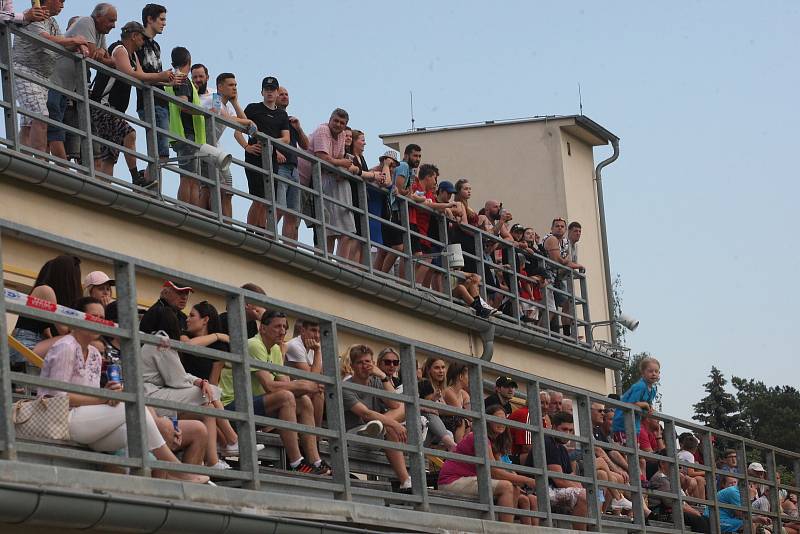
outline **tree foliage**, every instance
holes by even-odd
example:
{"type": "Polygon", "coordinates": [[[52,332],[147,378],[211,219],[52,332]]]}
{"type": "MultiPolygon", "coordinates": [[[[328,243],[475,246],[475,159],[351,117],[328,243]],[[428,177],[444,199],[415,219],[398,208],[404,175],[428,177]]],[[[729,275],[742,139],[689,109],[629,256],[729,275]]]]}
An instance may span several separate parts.
{"type": "Polygon", "coordinates": [[[766,386],[763,382],[745,378],[733,377],[731,381],[737,391],[736,396],[741,415],[741,420],[748,430],[748,434],[752,439],[792,451],[800,451],[800,392],[792,386],[766,386]]]}
{"type": "Polygon", "coordinates": [[[692,418],[707,426],[715,429],[738,435],[749,436],[749,430],[742,420],[739,404],[735,396],[725,390],[727,382],[722,372],[713,365],[709,375],[710,381],[704,384],[707,396],[694,405],[695,414],[692,418]]]}

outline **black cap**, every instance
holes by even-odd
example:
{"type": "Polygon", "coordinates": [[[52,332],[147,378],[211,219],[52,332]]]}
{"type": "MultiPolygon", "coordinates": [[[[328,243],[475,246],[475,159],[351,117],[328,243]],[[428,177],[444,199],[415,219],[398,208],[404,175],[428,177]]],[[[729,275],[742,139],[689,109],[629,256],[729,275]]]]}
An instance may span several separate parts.
{"type": "Polygon", "coordinates": [[[511,232],[515,232],[519,231],[524,232],[525,228],[523,225],[517,223],[512,226],[510,230],[511,232]]]}
{"type": "Polygon", "coordinates": [[[514,379],[508,376],[499,376],[496,381],[496,387],[513,387],[517,389],[518,385],[514,379]]]}
{"type": "Polygon", "coordinates": [[[266,89],[273,90],[278,89],[279,85],[278,81],[275,77],[269,76],[262,79],[262,90],[266,89]]]}

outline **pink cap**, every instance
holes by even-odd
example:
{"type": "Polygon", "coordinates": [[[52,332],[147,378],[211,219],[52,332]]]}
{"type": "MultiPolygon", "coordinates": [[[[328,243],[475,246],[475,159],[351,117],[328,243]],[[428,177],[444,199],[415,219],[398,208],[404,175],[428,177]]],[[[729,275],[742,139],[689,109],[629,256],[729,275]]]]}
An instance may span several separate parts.
{"type": "Polygon", "coordinates": [[[107,274],[101,271],[93,271],[88,274],[84,279],[83,285],[85,289],[91,286],[97,286],[109,283],[112,285],[115,285],[115,280],[110,278],[107,274]]]}

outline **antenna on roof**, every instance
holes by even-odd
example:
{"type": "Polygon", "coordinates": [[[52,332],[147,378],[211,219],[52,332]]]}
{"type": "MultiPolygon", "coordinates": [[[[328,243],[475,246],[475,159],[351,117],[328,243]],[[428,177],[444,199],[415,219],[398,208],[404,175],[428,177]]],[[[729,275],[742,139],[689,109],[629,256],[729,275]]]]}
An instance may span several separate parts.
{"type": "Polygon", "coordinates": [[[580,115],[583,115],[582,96],[581,90],[581,86],[580,82],[578,82],[579,102],[579,107],[580,115]]]}
{"type": "Polygon", "coordinates": [[[410,90],[410,100],[411,122],[411,130],[414,131],[415,127],[414,108],[413,95],[413,91],[410,90]]]}

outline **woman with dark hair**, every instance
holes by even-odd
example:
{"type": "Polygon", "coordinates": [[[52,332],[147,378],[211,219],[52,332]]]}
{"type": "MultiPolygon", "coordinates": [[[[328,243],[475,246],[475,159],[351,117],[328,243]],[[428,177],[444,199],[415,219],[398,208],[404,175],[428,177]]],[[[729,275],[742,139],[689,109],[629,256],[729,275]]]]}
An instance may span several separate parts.
{"type": "MultiPolygon", "coordinates": [[[[524,510],[537,510],[537,501],[535,495],[526,495],[535,485],[535,479],[500,468],[491,467],[491,487],[497,506],[511,508],[515,507],[524,510]]],[[[470,497],[478,497],[477,465],[472,463],[447,459],[439,472],[438,488],[443,491],[470,497]]],[[[496,461],[511,450],[512,439],[508,427],[501,423],[487,421],[486,426],[490,456],[496,461]]],[[[470,456],[476,456],[475,439],[474,433],[470,432],[458,444],[454,452],[470,456]]],[[[495,404],[487,407],[484,413],[497,418],[506,418],[505,412],[501,406],[495,404]]],[[[520,523],[527,525],[538,525],[538,519],[520,515],[520,523]]],[[[514,516],[510,514],[498,514],[498,520],[504,522],[513,522],[514,516]]]]}
{"type": "MultiPolygon", "coordinates": [[[[180,341],[217,350],[229,352],[229,335],[222,332],[219,315],[215,307],[207,301],[202,301],[192,307],[186,321],[186,330],[180,334],[180,341]]],[[[202,357],[189,354],[181,354],[181,360],[187,372],[206,380],[210,379],[215,361],[202,357]]],[[[218,368],[222,368],[221,362],[218,368]]]]}
{"type": "MultiPolygon", "coordinates": [[[[446,404],[463,409],[470,409],[470,396],[468,392],[469,386],[469,371],[467,365],[455,362],[448,367],[446,375],[447,386],[444,391],[443,397],[446,404]]],[[[458,416],[443,416],[442,419],[445,424],[446,428],[452,432],[456,443],[458,443],[471,429],[471,420],[458,416]]]]}
{"type": "MultiPolygon", "coordinates": [[[[34,286],[29,296],[44,303],[55,303],[71,308],[78,300],[82,294],[80,265],[81,261],[78,257],[70,255],[61,255],[46,262],[38,273],[34,286]]],[[[66,335],[69,331],[67,327],[22,316],[18,316],[12,335],[15,339],[43,358],[58,336],[66,335]]],[[[10,352],[12,364],[22,364],[27,360],[13,348],[10,352]]]]}

